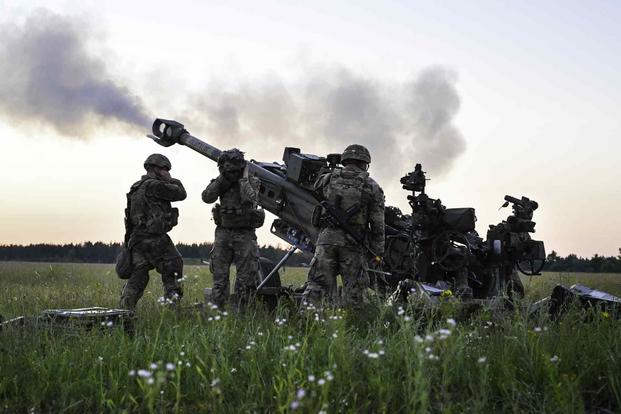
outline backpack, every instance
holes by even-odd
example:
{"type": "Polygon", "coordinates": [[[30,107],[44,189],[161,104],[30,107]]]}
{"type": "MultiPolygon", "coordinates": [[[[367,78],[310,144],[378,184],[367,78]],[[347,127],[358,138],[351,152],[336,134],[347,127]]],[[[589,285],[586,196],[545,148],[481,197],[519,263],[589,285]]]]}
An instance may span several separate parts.
{"type": "Polygon", "coordinates": [[[348,211],[356,212],[349,217],[348,224],[363,234],[367,226],[368,218],[368,200],[367,194],[364,190],[367,180],[369,176],[368,172],[354,172],[337,170],[332,173],[329,181],[324,190],[325,198],[328,204],[345,212],[348,211]]]}
{"type": "Polygon", "coordinates": [[[125,226],[125,230],[124,242],[121,247],[120,251],[116,258],[115,265],[115,270],[119,278],[124,280],[129,279],[133,271],[133,267],[131,259],[131,245],[130,240],[133,229],[133,225],[130,217],[131,195],[137,191],[148,179],[144,179],[132,185],[132,186],[127,194],[126,193],[127,205],[125,211],[125,216],[124,220],[125,226]]]}

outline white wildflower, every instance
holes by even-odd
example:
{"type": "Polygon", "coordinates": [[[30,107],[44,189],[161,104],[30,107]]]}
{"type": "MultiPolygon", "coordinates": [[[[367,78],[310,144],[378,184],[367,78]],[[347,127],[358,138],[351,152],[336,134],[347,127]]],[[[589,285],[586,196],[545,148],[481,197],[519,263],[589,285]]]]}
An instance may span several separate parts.
{"type": "Polygon", "coordinates": [[[151,363],[149,367],[150,367],[150,369],[154,370],[158,368],[158,364],[157,364],[153,362],[154,363],[151,363]]]}
{"type": "Polygon", "coordinates": [[[147,380],[147,384],[151,385],[154,384],[154,379],[152,378],[148,378],[147,380]]]}
{"type": "Polygon", "coordinates": [[[540,327],[535,327],[533,330],[533,331],[538,333],[542,331],[542,328],[540,327]]]}
{"type": "Polygon", "coordinates": [[[170,363],[167,363],[165,367],[167,371],[171,371],[175,370],[175,366],[174,364],[169,362],[170,363]]]}
{"type": "Polygon", "coordinates": [[[414,337],[414,341],[418,343],[422,343],[424,341],[422,337],[418,335],[415,335],[414,337]]]}
{"type": "Polygon", "coordinates": [[[136,375],[136,371],[134,370],[130,370],[128,374],[128,375],[132,377],[136,375]]]}
{"type": "Polygon", "coordinates": [[[299,388],[301,389],[298,389],[296,395],[298,400],[304,398],[306,394],[306,392],[303,388],[299,388]]]}
{"type": "Polygon", "coordinates": [[[317,381],[318,385],[323,386],[326,382],[326,380],[322,378],[321,378],[317,381]]]}
{"type": "Polygon", "coordinates": [[[550,362],[555,363],[559,361],[561,359],[556,355],[555,355],[550,358],[550,362]]]}
{"type": "Polygon", "coordinates": [[[143,369],[141,369],[137,371],[137,375],[140,377],[144,378],[148,378],[152,376],[152,374],[150,371],[143,369]]]}
{"type": "Polygon", "coordinates": [[[310,382],[314,382],[316,378],[315,376],[311,374],[311,375],[308,376],[308,381],[310,382]]]}
{"type": "Polygon", "coordinates": [[[215,387],[220,383],[220,379],[218,378],[214,378],[211,383],[211,387],[215,387]]]}
{"type": "Polygon", "coordinates": [[[295,410],[299,408],[300,404],[299,401],[295,400],[291,402],[290,406],[291,410],[295,410]]]}
{"type": "Polygon", "coordinates": [[[455,320],[456,319],[450,318],[449,317],[446,321],[448,325],[452,326],[450,327],[455,327],[457,324],[455,320]]]}
{"type": "Polygon", "coordinates": [[[487,358],[484,356],[480,357],[479,357],[477,361],[480,364],[482,364],[486,362],[487,358]]]}

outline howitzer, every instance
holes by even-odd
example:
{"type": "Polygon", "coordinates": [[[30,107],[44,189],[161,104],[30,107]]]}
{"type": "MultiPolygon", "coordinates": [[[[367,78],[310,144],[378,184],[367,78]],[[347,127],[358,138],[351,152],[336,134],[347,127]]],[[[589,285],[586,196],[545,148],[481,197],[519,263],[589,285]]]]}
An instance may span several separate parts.
{"type": "MultiPolygon", "coordinates": [[[[277,216],[271,227],[271,232],[297,248],[309,253],[313,253],[320,229],[312,224],[313,213],[320,207],[320,203],[312,192],[314,182],[320,173],[330,165],[335,160],[302,153],[296,148],[286,147],[284,153],[283,160],[285,164],[259,162],[252,160],[247,163],[247,171],[249,175],[253,175],[259,179],[260,183],[258,205],[277,216]]],[[[152,127],[153,135],[147,136],[159,144],[166,147],[176,144],[184,145],[192,149],[216,163],[222,151],[215,147],[193,136],[185,129],[184,125],[172,120],[156,119],[152,127]]]]}
{"type": "Polygon", "coordinates": [[[393,284],[396,280],[411,279],[433,283],[442,281],[447,282],[460,277],[462,281],[465,274],[476,298],[487,298],[503,295],[505,291],[513,290],[523,295],[523,288],[517,274],[516,269],[529,276],[540,274],[545,258],[544,242],[530,239],[530,233],[534,232],[533,212],[538,208],[538,203],[525,197],[520,199],[507,195],[503,207],[512,204],[513,214],[499,224],[490,226],[486,241],[479,237],[475,230],[476,215],[473,208],[446,208],[439,199],[434,199],[425,193],[426,176],[420,164],[416,164],[415,169],[401,178],[402,187],[412,193],[407,197],[412,210],[412,215],[404,215],[396,208],[387,208],[386,224],[402,230],[396,235],[390,235],[387,231],[385,263],[396,266],[391,270],[393,277],[387,280],[393,284]]]}

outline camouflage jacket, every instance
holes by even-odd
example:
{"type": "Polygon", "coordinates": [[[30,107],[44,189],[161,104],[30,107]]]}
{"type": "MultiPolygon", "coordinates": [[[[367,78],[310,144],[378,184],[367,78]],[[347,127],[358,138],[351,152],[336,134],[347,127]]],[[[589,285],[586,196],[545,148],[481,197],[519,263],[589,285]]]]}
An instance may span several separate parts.
{"type": "Polygon", "coordinates": [[[258,195],[260,186],[260,182],[258,178],[252,176],[242,178],[236,182],[230,182],[221,174],[215,180],[214,178],[202,193],[202,200],[206,203],[215,203],[219,198],[220,204],[215,206],[213,212],[215,221],[217,225],[227,228],[253,228],[260,227],[264,219],[264,211],[257,209],[258,195]]]}
{"type": "Polygon", "coordinates": [[[163,235],[170,231],[177,223],[178,217],[178,209],[172,208],[171,202],[184,200],[187,195],[181,181],[176,179],[164,180],[152,174],[143,175],[141,180],[133,184],[128,195],[129,212],[127,212],[132,238],[143,236],[163,235]]]}
{"type": "MultiPolygon", "coordinates": [[[[353,164],[349,164],[342,169],[320,176],[315,184],[315,190],[333,207],[346,211],[351,208],[358,211],[349,218],[348,226],[367,242],[370,249],[377,254],[381,255],[384,251],[385,233],[384,210],[384,194],[382,189],[366,172],[353,164]]],[[[317,245],[330,245],[351,246],[357,244],[354,239],[343,230],[333,225],[325,225],[321,231],[317,241],[317,245]]]]}

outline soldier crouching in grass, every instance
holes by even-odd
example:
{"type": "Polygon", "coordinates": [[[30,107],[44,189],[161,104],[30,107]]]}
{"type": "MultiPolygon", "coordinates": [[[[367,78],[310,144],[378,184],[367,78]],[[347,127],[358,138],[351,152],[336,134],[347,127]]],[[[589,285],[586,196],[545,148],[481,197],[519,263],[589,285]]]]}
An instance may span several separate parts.
{"type": "Polygon", "coordinates": [[[259,254],[255,230],[263,224],[265,217],[265,212],[257,207],[258,192],[260,187],[259,178],[245,176],[246,162],[242,152],[236,149],[223,151],[218,160],[219,176],[210,183],[201,195],[204,203],[213,203],[219,199],[221,204],[216,204],[212,211],[216,229],[210,264],[214,280],[212,299],[217,306],[222,307],[228,302],[230,286],[229,275],[230,266],[234,262],[236,266],[235,292],[241,307],[249,303],[253,297],[259,278],[259,254]]]}
{"type": "Polygon", "coordinates": [[[341,274],[343,281],[343,297],[345,306],[357,309],[361,308],[364,301],[364,295],[369,283],[367,271],[367,253],[371,250],[378,260],[384,252],[385,223],[384,214],[384,194],[382,189],[369,175],[367,171],[371,160],[369,151],[364,146],[355,144],[347,147],[341,157],[342,168],[320,176],[315,185],[316,191],[330,210],[340,212],[340,216],[347,217],[346,222],[338,224],[325,210],[319,224],[321,228],[304,295],[307,299],[316,304],[326,297],[333,302],[336,295],[337,275],[341,274]]]}
{"type": "Polygon", "coordinates": [[[171,164],[167,157],[160,154],[151,154],[143,164],[147,172],[139,181],[133,184],[128,195],[128,207],[126,214],[127,246],[131,255],[132,272],[124,287],[120,301],[120,308],[134,310],[149,281],[149,271],[154,268],[161,274],[166,302],[177,303],[183,295],[182,288],[178,281],[183,276],[183,260],[167,233],[178,223],[178,208],[171,208],[171,202],[185,200],[186,192],[181,182],[170,175],[171,164]]]}

